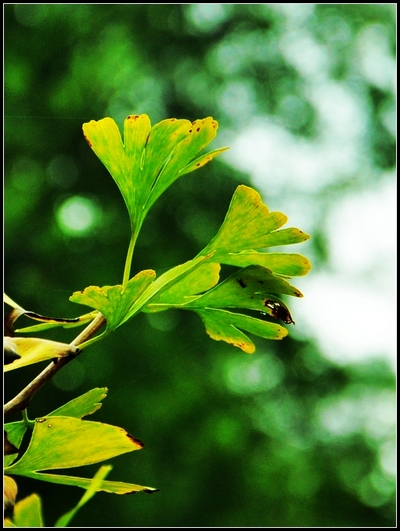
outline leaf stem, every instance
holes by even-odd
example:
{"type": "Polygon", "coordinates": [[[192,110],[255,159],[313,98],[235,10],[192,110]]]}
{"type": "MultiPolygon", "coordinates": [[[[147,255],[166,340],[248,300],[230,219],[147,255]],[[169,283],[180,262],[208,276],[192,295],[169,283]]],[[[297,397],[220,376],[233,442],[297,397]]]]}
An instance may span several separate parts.
{"type": "Polygon", "coordinates": [[[137,231],[132,231],[132,235],[130,241],[127,253],[124,270],[123,277],[123,287],[124,285],[125,287],[128,282],[130,275],[132,260],[134,248],[136,242],[137,236],[137,231]]]}
{"type": "MultiPolygon", "coordinates": [[[[81,351],[74,355],[71,355],[59,358],[51,363],[35,378],[19,393],[4,406],[4,416],[9,415],[17,411],[26,409],[33,397],[43,386],[49,380],[63,367],[76,357],[81,351]]],[[[99,311],[97,315],[89,325],[69,344],[78,347],[88,341],[106,322],[104,317],[99,311]]]]}

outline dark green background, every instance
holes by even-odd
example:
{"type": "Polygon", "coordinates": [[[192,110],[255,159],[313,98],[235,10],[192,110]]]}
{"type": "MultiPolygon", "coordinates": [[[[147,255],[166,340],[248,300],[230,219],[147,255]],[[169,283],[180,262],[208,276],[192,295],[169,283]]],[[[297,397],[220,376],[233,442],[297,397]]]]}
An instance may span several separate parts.
{"type": "MultiPolygon", "coordinates": [[[[149,114],[153,124],[168,117],[194,119],[212,116],[219,122],[220,134],[210,148],[225,146],[254,116],[276,120],[302,139],[320,135],[315,112],[298,70],[287,62],[277,42],[289,31],[287,14],[266,4],[242,5],[96,5],[7,4],[5,10],[4,123],[5,147],[5,287],[7,294],[26,308],[46,315],[72,317],[82,310],[67,300],[72,293],[89,285],[109,285],[121,282],[129,234],[128,216],[116,185],[82,138],[82,123],[111,115],[120,126],[127,114],[149,114]],[[82,236],[67,234],[57,222],[57,212],[67,199],[79,195],[90,200],[101,214],[93,230],[82,236]],[[251,88],[252,101],[246,112],[230,95],[239,82],[251,88]],[[289,95],[301,103],[300,110],[282,109],[281,100],[289,95]],[[225,52],[229,63],[220,67],[225,52]]],[[[93,419],[121,426],[145,444],[144,450],[114,459],[110,478],[159,488],[161,492],[122,497],[100,493],[79,512],[72,525],[80,527],[381,527],[395,526],[395,486],[393,477],[383,471],[380,451],[391,435],[373,438],[361,426],[344,435],[325,429],[320,411],[336,401],[394,392],[394,374],[384,361],[335,366],[298,330],[280,343],[255,339],[257,351],[253,358],[228,345],[211,341],[196,314],[172,312],[151,317],[141,314],[87,351],[36,396],[29,410],[30,418],[43,415],[95,386],[109,387],[109,396],[93,419]]],[[[230,167],[222,157],[175,183],[153,207],[140,235],[133,262],[133,273],[153,267],[158,273],[194,257],[217,231],[237,184],[251,184],[249,177],[230,167]]],[[[377,24],[387,33],[395,56],[395,13],[392,5],[355,4],[349,5],[316,5],[304,23],[304,30],[324,46],[331,59],[331,78],[352,84],[356,36],[368,25],[377,24]],[[344,27],[346,39],[339,38],[344,27]]],[[[395,141],[379,119],[381,109],[392,101],[390,93],[359,79],[368,118],[368,143],[363,148],[379,173],[395,165],[395,141]]],[[[45,523],[50,526],[81,497],[82,490],[20,479],[20,498],[34,491],[42,494],[45,523]]],[[[330,265],[323,230],[304,246],[292,250],[309,255],[317,272],[330,265]]],[[[39,372],[37,365],[6,374],[5,396],[11,398],[39,372]]],[[[73,336],[65,331],[60,334],[46,333],[46,337],[69,341],[73,336]]],[[[320,199],[311,192],[307,200],[311,205],[320,199]]],[[[285,212],[285,197],[280,198],[281,209],[285,212]]],[[[97,466],[84,471],[93,474],[97,466]]]]}

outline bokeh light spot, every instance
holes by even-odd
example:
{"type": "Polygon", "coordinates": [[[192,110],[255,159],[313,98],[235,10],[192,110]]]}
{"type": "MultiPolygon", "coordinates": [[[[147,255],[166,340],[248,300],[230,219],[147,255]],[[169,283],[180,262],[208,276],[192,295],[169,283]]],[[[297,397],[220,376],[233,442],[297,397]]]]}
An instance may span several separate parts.
{"type": "Polygon", "coordinates": [[[56,217],[59,227],[62,231],[64,233],[70,236],[86,236],[95,229],[99,221],[101,212],[99,206],[91,199],[81,196],[73,196],[64,201],[58,209],[56,213],[56,217]]]}

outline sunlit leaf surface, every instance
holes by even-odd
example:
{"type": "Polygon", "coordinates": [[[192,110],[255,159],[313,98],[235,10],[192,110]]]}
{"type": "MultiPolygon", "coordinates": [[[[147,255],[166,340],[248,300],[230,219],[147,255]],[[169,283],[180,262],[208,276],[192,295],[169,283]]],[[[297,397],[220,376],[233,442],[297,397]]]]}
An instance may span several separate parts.
{"type": "Polygon", "coordinates": [[[297,229],[289,229],[291,233],[286,232],[284,238],[279,230],[287,221],[287,216],[279,212],[270,212],[269,208],[263,203],[260,194],[248,186],[240,185],[235,191],[225,218],[217,234],[200,254],[204,254],[214,251],[213,260],[222,263],[231,263],[231,254],[243,251],[256,250],[270,246],[296,243],[309,239],[308,235],[297,229]],[[228,262],[225,261],[228,256],[228,262]]]}
{"type": "Polygon", "coordinates": [[[124,320],[129,310],[137,300],[153,281],[155,277],[155,272],[151,270],[140,271],[136,276],[129,280],[126,286],[119,285],[99,287],[95,286],[90,286],[79,292],[75,292],[70,298],[71,301],[92,307],[101,312],[107,320],[107,330],[113,330],[119,326],[124,320]]]}
{"type": "Polygon", "coordinates": [[[43,361],[56,358],[77,354],[79,350],[77,347],[64,343],[38,338],[7,337],[5,340],[7,347],[20,356],[3,367],[5,372],[43,361]]]}
{"type": "Polygon", "coordinates": [[[235,346],[247,353],[253,353],[255,350],[255,344],[242,332],[238,329],[244,330],[258,336],[268,339],[281,339],[287,335],[288,331],[282,326],[245,315],[240,314],[218,309],[207,309],[203,310],[195,310],[201,317],[205,325],[208,335],[213,339],[218,341],[222,340],[235,346]]]}
{"type": "Polygon", "coordinates": [[[129,115],[124,122],[124,141],[114,120],[107,118],[97,121],[93,120],[83,125],[84,135],[89,145],[109,171],[119,188],[127,206],[133,231],[138,231],[149,209],[158,197],[180,176],[198,169],[227,148],[215,150],[194,160],[195,156],[215,138],[218,126],[217,122],[210,117],[192,122],[182,119],[166,119],[152,127],[148,115],[129,115]]]}
{"type": "Polygon", "coordinates": [[[29,528],[44,527],[44,523],[42,514],[41,499],[37,494],[31,494],[31,495],[19,501],[15,505],[12,520],[12,524],[17,527],[24,527],[29,528]]]}
{"type": "Polygon", "coordinates": [[[103,423],[81,420],[73,417],[55,416],[51,416],[43,418],[36,419],[32,437],[28,448],[21,459],[7,469],[10,474],[27,475],[33,472],[44,470],[69,468],[96,463],[143,447],[142,443],[134,438],[121,428],[103,423]]]}
{"type": "Polygon", "coordinates": [[[52,416],[67,416],[79,418],[92,414],[96,411],[101,408],[101,401],[107,396],[108,388],[95,388],[80,396],[70,401],[64,405],[48,414],[52,416]]]}

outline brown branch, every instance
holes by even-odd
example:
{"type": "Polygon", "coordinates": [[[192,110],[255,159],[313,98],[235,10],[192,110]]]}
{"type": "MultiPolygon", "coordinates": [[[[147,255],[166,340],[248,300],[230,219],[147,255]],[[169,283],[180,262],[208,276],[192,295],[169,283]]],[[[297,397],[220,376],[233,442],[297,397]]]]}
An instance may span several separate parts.
{"type": "MultiPolygon", "coordinates": [[[[62,368],[76,357],[80,353],[58,358],[56,362],[52,362],[17,395],[4,406],[4,416],[9,415],[19,410],[25,409],[29,404],[33,397],[41,388],[49,380],[62,368]]],[[[77,347],[85,342],[89,339],[104,325],[106,321],[104,317],[101,313],[99,313],[94,319],[70,344],[77,347]]]]}

